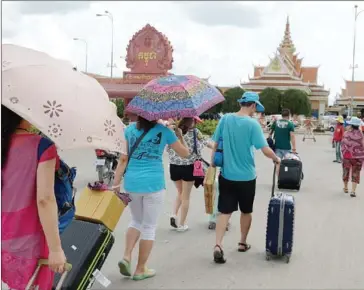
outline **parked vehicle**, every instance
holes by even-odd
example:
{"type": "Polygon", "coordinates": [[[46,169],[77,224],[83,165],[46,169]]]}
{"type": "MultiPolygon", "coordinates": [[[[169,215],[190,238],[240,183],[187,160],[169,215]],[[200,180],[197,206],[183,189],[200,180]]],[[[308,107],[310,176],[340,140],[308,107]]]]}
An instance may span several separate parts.
{"type": "Polygon", "coordinates": [[[120,154],[115,152],[110,152],[103,150],[97,149],[96,152],[97,159],[95,163],[96,165],[96,170],[98,173],[98,178],[99,182],[105,183],[109,185],[111,185],[114,179],[115,171],[117,167],[119,158],[120,158],[120,154]]]}

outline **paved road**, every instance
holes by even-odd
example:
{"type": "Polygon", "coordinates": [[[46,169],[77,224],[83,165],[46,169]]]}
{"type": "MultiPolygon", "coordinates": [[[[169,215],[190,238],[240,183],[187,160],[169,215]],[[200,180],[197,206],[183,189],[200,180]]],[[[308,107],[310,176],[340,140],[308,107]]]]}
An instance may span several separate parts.
{"type": "MultiPolygon", "coordinates": [[[[340,165],[333,163],[334,152],[330,145],[329,136],[318,136],[316,144],[311,140],[299,141],[297,146],[304,164],[305,179],[299,193],[294,193],[297,206],[294,242],[294,251],[290,263],[286,264],[282,261],[264,261],[266,214],[272,178],[272,164],[261,153],[257,152],[258,181],[253,224],[249,238],[252,248],[248,253],[240,253],[236,251],[239,238],[238,214],[233,215],[232,226],[225,239],[225,250],[228,261],[226,265],[217,265],[212,262],[212,249],[214,245],[214,232],[207,229],[207,217],[204,213],[203,193],[201,189],[193,191],[189,220],[190,231],[183,233],[178,233],[170,229],[168,217],[176,192],[172,183],[168,181],[164,209],[160,218],[156,244],[149,264],[158,271],[157,276],[149,280],[137,282],[121,277],[117,269],[117,262],[122,256],[124,245],[124,234],[129,221],[128,209],[123,215],[115,232],[116,242],[102,270],[112,283],[107,289],[282,289],[364,289],[364,253],[363,249],[364,233],[364,185],[358,191],[359,196],[354,199],[342,193],[341,172],[340,165]]],[[[80,189],[88,180],[96,178],[93,165],[94,155],[92,151],[63,152],[66,159],[79,168],[79,174],[76,184],[80,189]]],[[[96,283],[93,289],[103,289],[96,283]]]]}

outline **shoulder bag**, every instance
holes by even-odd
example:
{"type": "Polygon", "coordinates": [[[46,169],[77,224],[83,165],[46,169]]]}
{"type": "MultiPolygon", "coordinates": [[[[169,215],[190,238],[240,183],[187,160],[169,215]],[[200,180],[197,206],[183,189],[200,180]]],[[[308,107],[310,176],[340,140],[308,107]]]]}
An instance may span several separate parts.
{"type": "Polygon", "coordinates": [[[142,140],[146,135],[149,131],[150,130],[145,130],[140,137],[136,140],[135,144],[131,147],[129,152],[128,153],[128,159],[124,172],[124,176],[125,174],[132,155],[135,151],[141,142],[142,140]]]}

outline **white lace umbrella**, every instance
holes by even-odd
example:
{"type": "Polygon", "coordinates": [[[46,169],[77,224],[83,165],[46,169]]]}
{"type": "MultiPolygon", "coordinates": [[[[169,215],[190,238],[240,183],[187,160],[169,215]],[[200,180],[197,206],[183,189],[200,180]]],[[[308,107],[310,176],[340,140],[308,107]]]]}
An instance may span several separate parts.
{"type": "Polygon", "coordinates": [[[125,153],[124,125],[116,114],[115,107],[110,103],[107,93],[96,80],[80,72],[74,70],[70,63],[55,59],[44,53],[15,45],[3,44],[2,49],[2,104],[31,123],[55,142],[60,149],[68,149],[84,147],[89,147],[125,153]]]}

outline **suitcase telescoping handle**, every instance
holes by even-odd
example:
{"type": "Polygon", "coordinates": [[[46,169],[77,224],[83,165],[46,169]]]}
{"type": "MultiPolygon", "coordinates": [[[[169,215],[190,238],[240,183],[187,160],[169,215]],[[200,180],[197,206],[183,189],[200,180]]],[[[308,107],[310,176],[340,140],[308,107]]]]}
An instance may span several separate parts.
{"type": "MultiPolygon", "coordinates": [[[[40,259],[38,262],[37,268],[29,281],[25,289],[26,290],[32,290],[34,285],[33,285],[39,273],[41,267],[44,266],[48,265],[48,260],[44,259],[40,259]]],[[[72,268],[72,265],[68,263],[66,263],[65,266],[65,271],[62,275],[56,287],[56,290],[61,290],[63,282],[64,282],[67,276],[67,275],[72,268]]]]}
{"type": "Polygon", "coordinates": [[[275,190],[276,174],[276,170],[277,164],[278,163],[274,162],[273,178],[272,186],[271,197],[275,196],[274,195],[275,190]]]}

